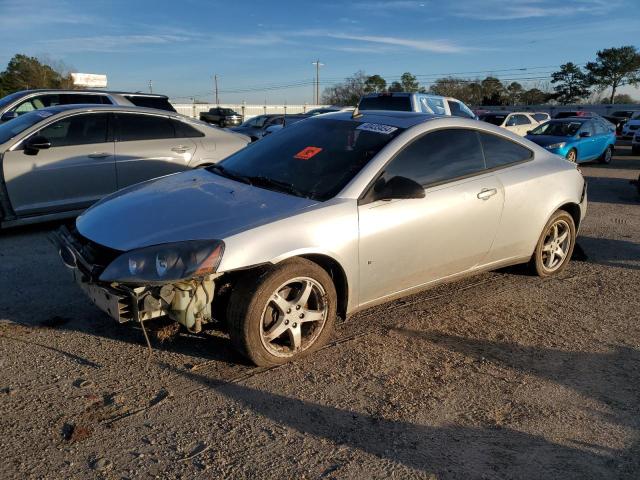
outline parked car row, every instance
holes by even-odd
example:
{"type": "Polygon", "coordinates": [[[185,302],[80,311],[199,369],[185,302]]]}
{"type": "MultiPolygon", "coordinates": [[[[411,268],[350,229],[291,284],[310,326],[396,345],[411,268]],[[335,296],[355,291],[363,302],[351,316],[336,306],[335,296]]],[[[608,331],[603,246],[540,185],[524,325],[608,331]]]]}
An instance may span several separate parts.
{"type": "MultiPolygon", "coordinates": [[[[235,347],[257,365],[278,365],[313,352],[329,340],[336,318],[461,276],[525,262],[541,277],[559,274],[570,259],[577,232],[586,211],[586,184],[575,163],[595,158],[610,162],[615,135],[599,116],[556,120],[521,112],[508,113],[500,122],[479,122],[468,107],[456,99],[424,94],[397,93],[366,95],[353,112],[312,111],[304,115],[263,115],[225,130],[169,111],[117,104],[65,105],[34,105],[34,111],[20,113],[0,125],[3,183],[0,187],[3,226],[79,215],[73,228],[61,227],[56,236],[59,253],[80,287],[98,307],[119,322],[142,322],[166,315],[194,333],[213,320],[225,322],[235,347]],[[515,127],[527,125],[526,137],[515,127]],[[261,140],[245,149],[252,138],[261,140]]],[[[213,113],[224,123],[235,114],[220,110],[213,113]]]]}

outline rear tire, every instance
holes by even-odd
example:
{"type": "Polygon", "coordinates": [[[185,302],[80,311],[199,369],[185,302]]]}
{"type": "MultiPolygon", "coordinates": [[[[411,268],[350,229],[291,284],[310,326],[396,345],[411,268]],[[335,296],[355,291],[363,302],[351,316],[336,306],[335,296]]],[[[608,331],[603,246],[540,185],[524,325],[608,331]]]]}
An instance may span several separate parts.
{"type": "Polygon", "coordinates": [[[227,313],[227,318],[231,340],[234,345],[241,353],[258,366],[273,366],[283,364],[303,357],[318,349],[328,341],[332,333],[336,318],[337,294],[332,280],[325,270],[314,262],[300,258],[294,258],[283,262],[256,274],[249,274],[240,280],[232,292],[227,313]]]}
{"type": "Polygon", "coordinates": [[[576,232],[575,223],[572,216],[567,212],[563,210],[558,210],[551,217],[545,226],[539,239],[532,258],[530,262],[530,266],[533,272],[541,277],[548,277],[560,273],[567,265],[572,255],[575,246],[576,232]]]}
{"type": "Polygon", "coordinates": [[[613,154],[613,147],[609,145],[605,150],[601,156],[599,158],[599,162],[605,164],[610,164],[613,154]]]}

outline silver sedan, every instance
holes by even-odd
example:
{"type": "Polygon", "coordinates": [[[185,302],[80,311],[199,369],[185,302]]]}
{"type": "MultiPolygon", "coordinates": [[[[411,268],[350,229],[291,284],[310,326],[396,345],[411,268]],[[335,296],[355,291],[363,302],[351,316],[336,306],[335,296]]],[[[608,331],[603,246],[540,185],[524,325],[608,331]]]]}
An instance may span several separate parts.
{"type": "Polygon", "coordinates": [[[46,108],[22,115],[10,122],[0,124],[0,146],[1,164],[4,183],[0,183],[0,222],[6,226],[74,216],[101,198],[121,188],[156,177],[189,169],[213,164],[246,146],[249,141],[247,137],[218,129],[172,112],[136,107],[83,105],[66,105],[46,108]]]}
{"type": "Polygon", "coordinates": [[[254,144],[211,168],[172,175],[124,190],[97,204],[77,219],[76,228],[59,232],[60,254],[82,288],[99,307],[118,321],[144,321],[167,314],[191,331],[198,332],[203,324],[217,319],[227,324],[232,341],[242,353],[258,365],[276,365],[312,352],[328,340],[337,316],[347,316],[361,309],[465,276],[509,265],[527,263],[541,277],[557,274],[567,265],[573,250],[577,231],[586,211],[586,183],[575,165],[516,135],[484,122],[416,113],[360,112],[323,115],[297,123],[254,144]],[[162,211],[162,221],[157,220],[154,213],[162,211]]]}

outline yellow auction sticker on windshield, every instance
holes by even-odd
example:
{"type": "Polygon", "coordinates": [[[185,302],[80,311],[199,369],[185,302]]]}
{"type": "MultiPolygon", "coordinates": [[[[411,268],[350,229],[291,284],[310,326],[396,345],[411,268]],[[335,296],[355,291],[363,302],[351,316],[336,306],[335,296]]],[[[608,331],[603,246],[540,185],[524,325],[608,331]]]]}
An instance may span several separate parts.
{"type": "Polygon", "coordinates": [[[398,129],[395,127],[382,124],[368,123],[363,123],[355,129],[360,130],[367,131],[384,134],[390,134],[398,129]]]}

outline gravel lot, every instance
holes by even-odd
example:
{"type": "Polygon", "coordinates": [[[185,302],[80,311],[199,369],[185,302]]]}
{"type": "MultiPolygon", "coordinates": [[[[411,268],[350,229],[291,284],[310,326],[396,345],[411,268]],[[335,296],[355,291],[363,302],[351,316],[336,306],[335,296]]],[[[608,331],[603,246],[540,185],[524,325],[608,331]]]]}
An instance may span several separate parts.
{"type": "Polygon", "coordinates": [[[222,478],[300,478],[373,479],[404,478],[521,479],[558,478],[567,479],[640,478],[640,197],[628,180],[639,176],[640,158],[631,156],[629,146],[620,146],[610,166],[588,165],[581,168],[589,180],[590,205],[573,261],[561,276],[544,281],[515,268],[477,276],[363,312],[338,326],[333,344],[303,361],[273,369],[253,369],[232,351],[223,333],[213,330],[198,336],[182,333],[162,342],[170,328],[155,327],[151,361],[139,329],[113,323],[80,294],[46,238],[54,224],[0,232],[0,459],[0,478],[222,478]]]}

